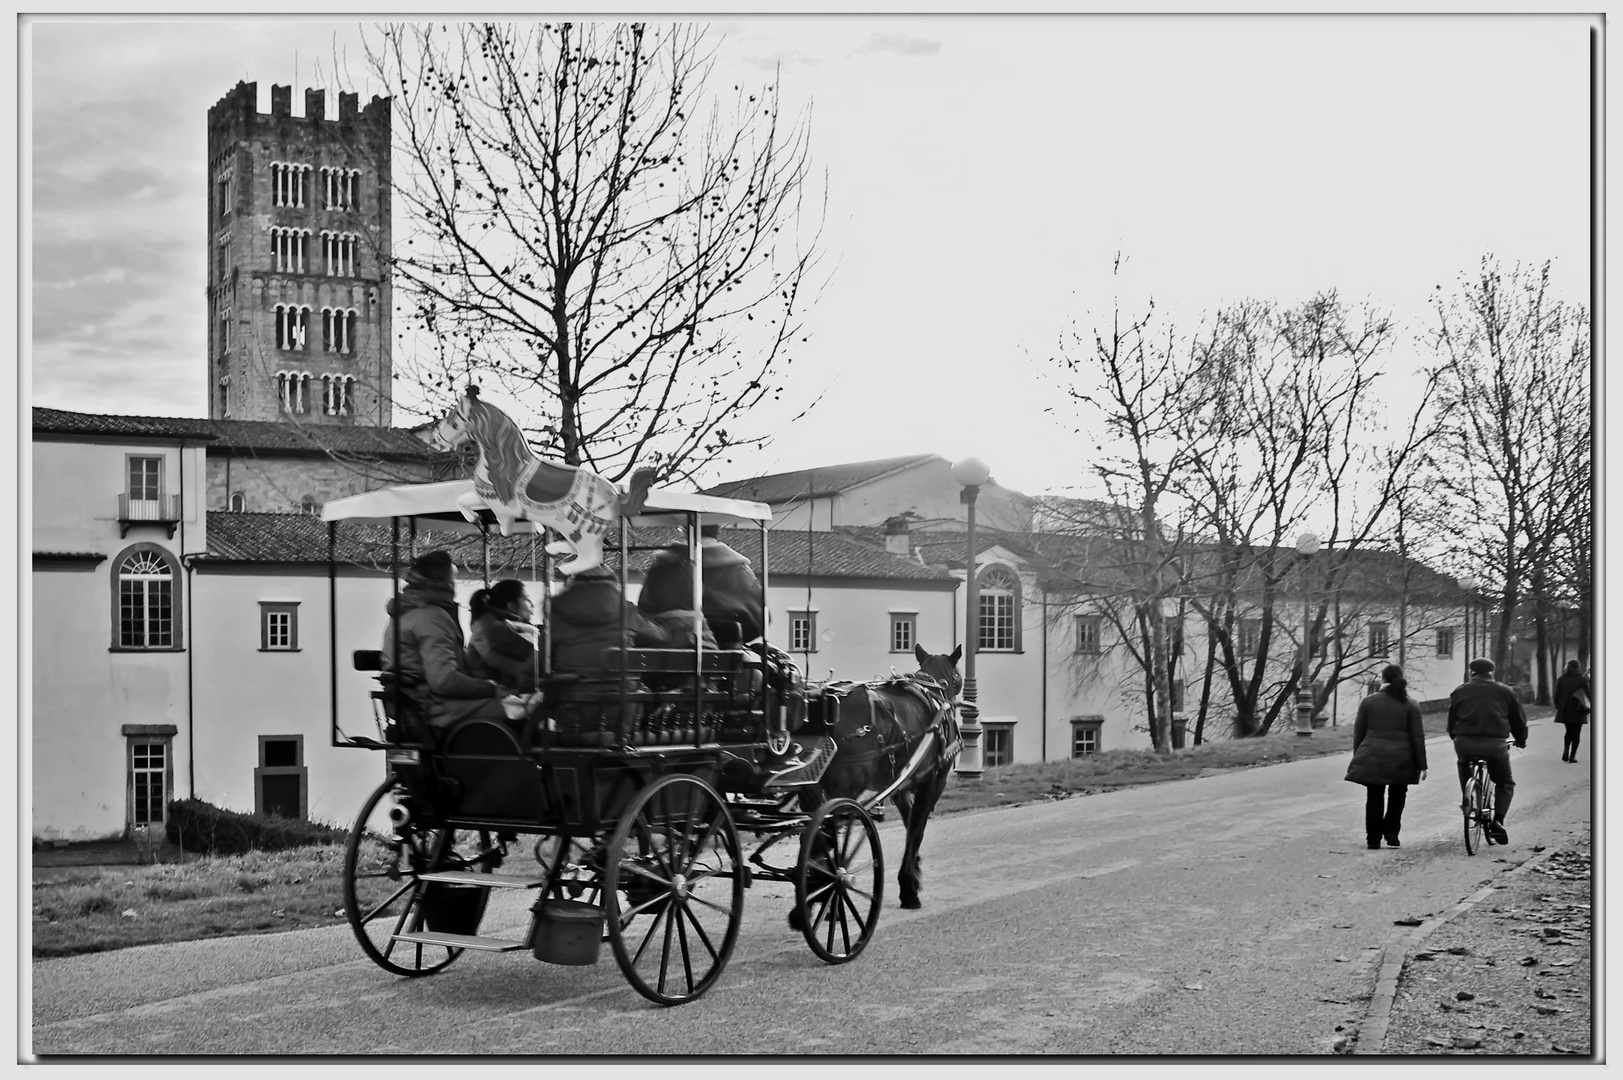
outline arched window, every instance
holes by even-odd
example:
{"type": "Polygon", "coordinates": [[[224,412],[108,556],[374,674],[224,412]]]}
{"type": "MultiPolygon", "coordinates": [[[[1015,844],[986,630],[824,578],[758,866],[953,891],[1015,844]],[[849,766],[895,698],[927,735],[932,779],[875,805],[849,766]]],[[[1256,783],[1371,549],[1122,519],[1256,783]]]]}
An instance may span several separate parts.
{"type": "Polygon", "coordinates": [[[177,588],[178,572],[173,556],[166,550],[154,544],[139,544],[128,549],[114,560],[114,647],[121,649],[175,649],[180,641],[177,588]]]}
{"type": "Polygon", "coordinates": [[[229,509],[233,512],[244,512],[246,508],[244,492],[238,491],[231,494],[229,502],[229,509]]]}
{"type": "Polygon", "coordinates": [[[983,651],[1019,651],[1021,647],[1021,607],[1020,584],[1018,577],[1006,567],[994,565],[980,568],[977,572],[978,598],[979,608],[977,649],[983,651]]]}

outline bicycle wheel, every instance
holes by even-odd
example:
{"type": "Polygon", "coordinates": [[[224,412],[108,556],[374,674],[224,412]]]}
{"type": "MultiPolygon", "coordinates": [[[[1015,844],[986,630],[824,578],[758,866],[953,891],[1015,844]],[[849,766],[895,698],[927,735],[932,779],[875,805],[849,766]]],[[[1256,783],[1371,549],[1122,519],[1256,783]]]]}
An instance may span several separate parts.
{"type": "Polygon", "coordinates": [[[1480,811],[1480,804],[1482,796],[1482,786],[1478,778],[1474,775],[1467,781],[1462,804],[1465,845],[1468,855],[1474,855],[1484,844],[1484,834],[1483,817],[1480,811]]]}
{"type": "Polygon", "coordinates": [[[1477,776],[1477,819],[1487,844],[1495,843],[1491,827],[1494,813],[1495,789],[1484,770],[1477,776]]]}

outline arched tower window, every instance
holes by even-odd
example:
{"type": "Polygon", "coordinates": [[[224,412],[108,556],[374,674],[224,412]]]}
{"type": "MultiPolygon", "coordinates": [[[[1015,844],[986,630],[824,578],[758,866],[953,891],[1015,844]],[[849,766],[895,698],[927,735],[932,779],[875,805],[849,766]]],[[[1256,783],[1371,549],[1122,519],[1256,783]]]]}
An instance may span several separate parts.
{"type": "Polygon", "coordinates": [[[1021,647],[1021,591],[1019,579],[1013,571],[1004,566],[992,565],[977,570],[978,598],[979,607],[977,651],[1019,651],[1021,647]]]}
{"type": "Polygon", "coordinates": [[[139,544],[127,549],[113,562],[114,647],[120,649],[175,649],[179,642],[178,568],[171,553],[156,544],[139,544]]]}

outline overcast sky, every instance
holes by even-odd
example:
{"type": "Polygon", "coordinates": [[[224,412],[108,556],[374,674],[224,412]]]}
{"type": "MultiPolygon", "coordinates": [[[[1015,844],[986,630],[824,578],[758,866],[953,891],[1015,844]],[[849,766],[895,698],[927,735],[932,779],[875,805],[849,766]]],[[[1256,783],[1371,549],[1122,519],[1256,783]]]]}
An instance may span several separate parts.
{"type": "MultiPolygon", "coordinates": [[[[1398,373],[1422,361],[1427,295],[1494,253],[1507,263],[1553,260],[1556,291],[1584,304],[1590,293],[1590,19],[1570,16],[1062,16],[800,16],[713,23],[721,39],[715,85],[766,78],[780,64],[785,106],[811,101],[814,163],[828,174],[827,286],[808,318],[812,339],[790,374],[791,399],[824,401],[747,465],[703,481],[907,453],[978,454],[1002,483],[1035,493],[1079,481],[1086,464],[1081,448],[1042,420],[1039,369],[1063,331],[1110,317],[1114,253],[1128,256],[1125,302],[1153,295],[1159,308],[1190,328],[1217,305],[1247,296],[1295,301],[1327,287],[1394,312],[1404,326],[1390,363],[1398,373]]],[[[23,29],[24,251],[32,258],[22,292],[33,405],[125,414],[205,414],[205,133],[207,109],[239,80],[257,81],[265,112],[272,83],[293,84],[296,113],[308,86],[370,94],[354,21],[99,20],[34,20],[23,29]],[[334,75],[334,53],[348,55],[347,76],[334,75]]],[[[778,428],[788,412],[758,414],[756,429],[778,428]]]]}

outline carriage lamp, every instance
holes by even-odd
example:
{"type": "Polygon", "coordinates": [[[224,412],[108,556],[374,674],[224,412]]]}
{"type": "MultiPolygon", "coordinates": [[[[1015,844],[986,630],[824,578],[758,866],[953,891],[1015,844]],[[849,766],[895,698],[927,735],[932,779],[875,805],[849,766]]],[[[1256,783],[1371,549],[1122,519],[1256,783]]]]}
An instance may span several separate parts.
{"type": "Polygon", "coordinates": [[[990,479],[990,468],[977,457],[965,457],[951,466],[952,477],[962,488],[960,499],[967,507],[967,537],[964,663],[964,676],[960,714],[960,734],[963,745],[956,769],[959,775],[969,778],[979,778],[982,773],[981,729],[977,705],[976,656],[979,633],[979,616],[976,568],[976,501],[980,487],[990,479]]]}
{"type": "MultiPolygon", "coordinates": [[[[1304,615],[1300,653],[1299,679],[1296,697],[1296,722],[1295,731],[1298,736],[1313,736],[1314,694],[1309,680],[1311,615],[1311,593],[1305,560],[1302,570],[1303,607],[1304,615]]],[[[1312,532],[1304,532],[1296,539],[1296,551],[1306,560],[1320,549],[1320,538],[1312,532]]]]}

